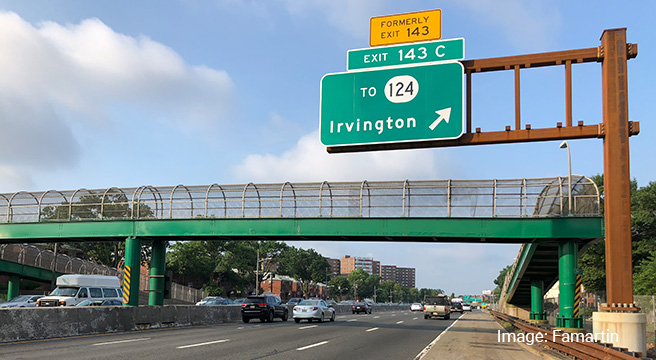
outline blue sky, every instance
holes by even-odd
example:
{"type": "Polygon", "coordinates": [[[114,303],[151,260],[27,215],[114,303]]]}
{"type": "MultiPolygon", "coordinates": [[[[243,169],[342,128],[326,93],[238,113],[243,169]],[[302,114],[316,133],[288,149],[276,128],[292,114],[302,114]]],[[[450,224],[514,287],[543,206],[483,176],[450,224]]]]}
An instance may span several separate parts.
{"type": "MultiPolygon", "coordinates": [[[[656,178],[651,159],[654,152],[653,96],[655,48],[653,15],[656,5],[651,1],[616,2],[610,1],[525,1],[515,0],[429,1],[263,0],[93,1],[0,1],[0,125],[3,137],[0,148],[0,191],[124,187],[158,185],[302,181],[531,178],[567,175],[567,158],[556,142],[336,155],[328,155],[319,141],[319,85],[323,74],[346,71],[346,50],[368,47],[369,17],[441,8],[443,39],[465,37],[465,59],[473,59],[592,47],[596,47],[604,29],[627,27],[628,42],[640,44],[638,58],[629,61],[629,119],[641,123],[641,135],[631,138],[631,174],[642,186],[656,178]]],[[[493,287],[492,281],[502,267],[513,262],[517,245],[318,243],[295,242],[296,246],[313,247],[326,256],[371,256],[385,264],[416,267],[418,287],[444,288],[447,292],[475,294],[493,287]],[[459,277],[441,276],[437,283],[434,274],[445,274],[459,268],[459,277]]],[[[564,69],[552,67],[522,71],[522,119],[536,128],[564,122],[564,69]]],[[[514,123],[513,72],[495,72],[474,76],[474,126],[489,132],[514,123]]],[[[599,64],[574,65],[573,76],[574,122],[601,123],[601,81],[599,64]]],[[[573,173],[591,176],[602,172],[602,141],[592,139],[570,141],[573,173]]]]}

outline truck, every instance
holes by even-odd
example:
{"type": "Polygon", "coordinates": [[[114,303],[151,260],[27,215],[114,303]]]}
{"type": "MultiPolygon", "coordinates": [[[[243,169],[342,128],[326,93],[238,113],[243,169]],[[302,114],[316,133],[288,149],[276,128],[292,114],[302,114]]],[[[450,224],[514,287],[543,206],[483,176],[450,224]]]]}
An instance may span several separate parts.
{"type": "Polygon", "coordinates": [[[37,300],[36,307],[46,307],[73,306],[85,300],[121,300],[120,280],[115,276],[68,274],[57,277],[56,283],[57,287],[48,295],[37,300]]]}
{"type": "Polygon", "coordinates": [[[424,301],[424,319],[429,319],[433,317],[441,317],[444,319],[450,319],[450,307],[451,303],[449,299],[446,295],[440,294],[436,296],[425,296],[424,301]]]}

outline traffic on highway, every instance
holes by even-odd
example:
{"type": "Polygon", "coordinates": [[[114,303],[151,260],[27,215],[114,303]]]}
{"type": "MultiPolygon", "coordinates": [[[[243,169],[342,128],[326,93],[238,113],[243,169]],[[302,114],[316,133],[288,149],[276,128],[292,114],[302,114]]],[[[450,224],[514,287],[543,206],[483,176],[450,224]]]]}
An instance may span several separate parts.
{"type": "Polygon", "coordinates": [[[178,359],[182,358],[201,359],[227,358],[232,359],[327,359],[346,358],[369,359],[416,359],[421,354],[425,354],[428,346],[449,327],[464,315],[456,315],[449,320],[435,319],[427,320],[409,309],[368,314],[351,314],[337,315],[334,320],[316,323],[284,321],[243,323],[239,322],[207,326],[153,330],[15,343],[0,345],[0,359],[20,359],[61,358],[69,360],[84,359],[178,359]]]}

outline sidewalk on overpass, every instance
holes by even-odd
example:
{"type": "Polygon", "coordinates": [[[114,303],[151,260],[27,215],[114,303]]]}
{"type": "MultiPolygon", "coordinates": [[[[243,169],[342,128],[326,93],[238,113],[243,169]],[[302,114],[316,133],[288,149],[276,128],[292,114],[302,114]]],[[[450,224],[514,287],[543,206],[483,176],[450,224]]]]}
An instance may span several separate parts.
{"type": "Polygon", "coordinates": [[[552,359],[552,357],[533,349],[526,345],[521,345],[516,342],[500,341],[500,334],[506,334],[505,329],[492,318],[489,313],[478,310],[466,313],[455,322],[433,342],[430,348],[421,359],[425,360],[460,359],[484,359],[517,360],[552,359]]]}

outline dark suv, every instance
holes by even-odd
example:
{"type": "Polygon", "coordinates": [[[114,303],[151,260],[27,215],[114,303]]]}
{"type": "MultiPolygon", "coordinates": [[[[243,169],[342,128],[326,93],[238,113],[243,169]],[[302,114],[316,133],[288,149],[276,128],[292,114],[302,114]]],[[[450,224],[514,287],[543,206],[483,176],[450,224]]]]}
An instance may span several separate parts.
{"type": "Polygon", "coordinates": [[[463,313],[463,310],[462,303],[458,302],[451,302],[450,311],[453,312],[458,312],[463,313]]]}
{"type": "Polygon", "coordinates": [[[366,314],[371,314],[372,310],[372,306],[365,302],[356,302],[352,307],[352,312],[353,314],[363,312],[366,314]]]}
{"type": "Polygon", "coordinates": [[[273,322],[274,317],[278,317],[287,322],[288,316],[288,309],[286,305],[281,304],[280,298],[270,295],[260,295],[258,296],[249,296],[246,298],[241,306],[241,313],[243,322],[248,323],[253,318],[259,318],[261,322],[273,322]]]}

